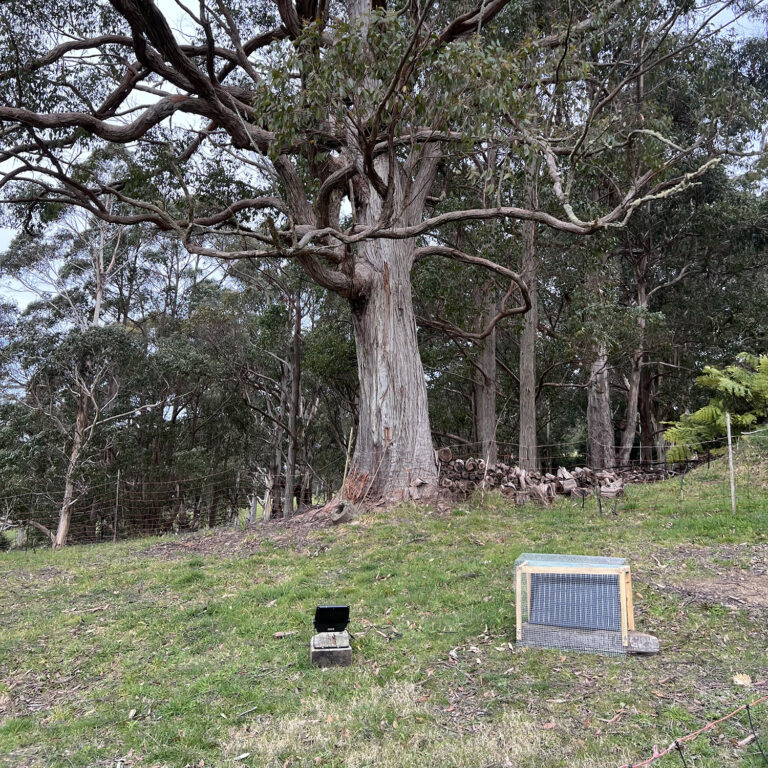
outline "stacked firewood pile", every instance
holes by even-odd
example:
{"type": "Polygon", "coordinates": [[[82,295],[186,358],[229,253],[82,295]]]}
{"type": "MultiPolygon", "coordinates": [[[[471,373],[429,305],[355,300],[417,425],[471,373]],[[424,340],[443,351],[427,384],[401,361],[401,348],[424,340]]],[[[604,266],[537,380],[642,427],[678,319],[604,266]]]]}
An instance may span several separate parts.
{"type": "Polygon", "coordinates": [[[545,504],[549,503],[558,495],[582,497],[598,493],[603,499],[611,499],[623,495],[625,483],[650,482],[663,479],[671,474],[663,469],[646,471],[636,470],[606,470],[594,471],[586,467],[577,467],[570,471],[560,466],[555,474],[527,471],[517,466],[500,462],[488,467],[483,459],[453,459],[449,449],[442,448],[437,453],[439,462],[441,492],[458,499],[467,497],[477,490],[500,490],[502,494],[518,503],[533,501],[545,504]]]}

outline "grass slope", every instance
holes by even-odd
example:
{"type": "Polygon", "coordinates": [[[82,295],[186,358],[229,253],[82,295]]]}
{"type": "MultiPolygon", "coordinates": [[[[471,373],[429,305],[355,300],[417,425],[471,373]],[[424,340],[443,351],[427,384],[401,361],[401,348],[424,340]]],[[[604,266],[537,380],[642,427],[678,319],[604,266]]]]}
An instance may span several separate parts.
{"type": "MultiPolygon", "coordinates": [[[[164,766],[389,767],[610,766],[643,760],[649,753],[740,704],[768,692],[768,582],[761,602],[760,580],[768,571],[768,493],[760,464],[744,462],[752,486],[731,516],[722,466],[690,472],[681,494],[679,481],[628,489],[626,498],[599,513],[593,499],[582,509],[563,499],[552,508],[514,507],[494,496],[461,506],[445,517],[409,507],[363,517],[358,524],[301,534],[281,526],[169,539],[0,555],[0,766],[164,766]],[[660,636],[664,652],[652,658],[611,658],[514,647],[513,561],[523,550],[628,556],[633,566],[637,628],[660,636]],[[351,603],[354,661],[351,668],[324,671],[308,665],[313,607],[328,600],[351,603]],[[751,676],[749,688],[734,684],[737,673],[751,676]]],[[[685,747],[688,766],[761,766],[755,745],[735,746],[747,733],[743,714],[685,747]]],[[[768,707],[754,710],[764,744],[768,747],[768,707]]],[[[656,764],[680,765],[674,754],[656,764]]]]}

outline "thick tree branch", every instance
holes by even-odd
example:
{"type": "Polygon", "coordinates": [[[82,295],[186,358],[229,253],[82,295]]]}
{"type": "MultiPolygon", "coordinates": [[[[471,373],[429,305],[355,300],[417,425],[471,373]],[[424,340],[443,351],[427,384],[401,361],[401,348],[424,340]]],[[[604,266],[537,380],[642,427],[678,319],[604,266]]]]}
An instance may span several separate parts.
{"type": "Polygon", "coordinates": [[[468,340],[481,341],[489,335],[500,321],[512,316],[526,313],[531,307],[530,295],[526,285],[518,273],[484,258],[470,255],[454,248],[439,246],[431,246],[415,249],[415,259],[436,255],[487,269],[510,279],[510,287],[500,303],[498,312],[480,332],[467,332],[454,324],[444,320],[431,319],[421,319],[422,324],[468,340]],[[511,309],[506,309],[506,304],[516,287],[520,292],[523,303],[511,309]]]}

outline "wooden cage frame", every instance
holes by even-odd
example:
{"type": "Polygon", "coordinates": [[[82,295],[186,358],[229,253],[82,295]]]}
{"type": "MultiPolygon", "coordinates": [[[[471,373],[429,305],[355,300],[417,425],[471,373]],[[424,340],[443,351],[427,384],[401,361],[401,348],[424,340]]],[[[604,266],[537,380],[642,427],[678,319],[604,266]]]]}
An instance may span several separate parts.
{"type": "Polygon", "coordinates": [[[523,577],[526,577],[526,590],[528,615],[530,616],[531,584],[531,574],[599,575],[615,576],[618,580],[620,603],[620,619],[622,642],[624,649],[629,648],[629,633],[635,630],[630,566],[628,564],[615,566],[599,565],[581,565],[545,566],[532,564],[527,561],[523,561],[515,566],[516,626],[516,638],[519,643],[522,639],[522,597],[523,593],[522,584],[523,577]]]}

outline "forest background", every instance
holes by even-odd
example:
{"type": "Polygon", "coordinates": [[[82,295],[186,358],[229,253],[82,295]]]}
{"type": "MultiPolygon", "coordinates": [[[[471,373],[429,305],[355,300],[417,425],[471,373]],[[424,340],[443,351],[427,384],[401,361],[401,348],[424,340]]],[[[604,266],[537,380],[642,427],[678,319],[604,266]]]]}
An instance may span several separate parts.
{"type": "MultiPolygon", "coordinates": [[[[343,489],[349,497],[418,498],[419,487],[437,485],[431,446],[450,446],[455,453],[517,464],[530,471],[587,464],[597,469],[666,463],[668,424],[708,403],[712,394],[695,383],[705,366],[726,367],[741,353],[759,355],[768,349],[767,207],[764,158],[768,63],[761,5],[723,3],[713,11],[684,4],[606,4],[592,14],[546,2],[526,11],[502,2],[393,15],[372,7],[337,24],[335,48],[317,30],[329,22],[316,7],[296,22],[285,4],[265,5],[257,26],[277,30],[252,74],[251,107],[262,114],[248,130],[265,144],[252,152],[279,172],[275,181],[253,160],[258,183],[238,171],[244,151],[223,107],[214,122],[232,142],[185,121],[115,141],[82,117],[77,127],[40,122],[67,107],[89,114],[87,59],[76,56],[44,86],[70,89],[59,103],[46,91],[29,111],[30,95],[8,97],[3,119],[4,222],[18,233],[0,259],[6,290],[0,320],[0,512],[9,522],[25,520],[55,543],[190,528],[236,520],[245,505],[251,517],[288,516],[343,489]],[[418,355],[422,361],[429,417],[421,412],[419,383],[397,403],[381,371],[411,382],[415,373],[393,355],[376,359],[365,351],[409,341],[409,322],[377,328],[363,315],[380,300],[358,273],[363,260],[379,275],[402,272],[395,243],[408,242],[406,292],[412,291],[418,355]],[[398,163],[426,184],[419,202],[430,226],[397,217],[398,163]],[[369,113],[354,140],[334,138],[316,152],[311,138],[352,107],[369,113]],[[396,53],[377,72],[345,72],[337,57],[388,43],[396,53]],[[404,453],[381,420],[388,408],[416,427],[404,453]],[[388,139],[369,164],[364,145],[372,124],[388,139]],[[324,46],[335,53],[312,60],[324,77],[313,80],[301,66],[324,46]],[[189,166],[189,141],[217,148],[189,166]],[[61,149],[89,148],[60,174],[61,149]],[[182,238],[178,222],[191,198],[197,207],[182,238]],[[312,225],[302,224],[294,209],[310,204],[312,225]],[[118,503],[132,511],[115,527],[112,512],[118,503]],[[8,298],[9,285],[31,299],[19,306],[8,298]],[[290,141],[304,142],[287,169],[290,141]],[[293,184],[306,188],[307,203],[297,204],[293,184]],[[434,121],[426,137],[416,131],[416,121],[434,121]],[[491,74],[523,52],[523,64],[491,74]],[[270,184],[289,202],[272,203],[270,184]],[[429,426],[430,446],[425,450],[421,424],[429,426]],[[430,59],[441,46],[455,53],[430,59]],[[506,91],[498,77],[516,81],[506,91]]],[[[752,396],[726,392],[748,429],[765,417],[752,396]]],[[[148,78],[163,103],[189,103],[164,90],[174,77],[150,60],[148,78]]],[[[153,3],[111,3],[147,45],[173,45],[139,29],[130,11],[153,3]]],[[[704,455],[723,444],[718,431],[683,445],[686,458],[704,455]]],[[[1,73],[4,88],[47,69],[18,61],[1,73]]],[[[202,45],[197,52],[201,77],[220,48],[202,45]]],[[[6,30],[29,31],[29,20],[14,6],[6,30]]],[[[236,41],[231,18],[215,17],[216,35],[236,41]]],[[[93,43],[104,63],[119,59],[107,45],[93,43]]],[[[758,359],[736,364],[745,371],[765,365],[758,359]]],[[[203,41],[210,25],[201,11],[199,32],[203,41]]],[[[155,110],[138,99],[127,111],[155,110]]]]}

